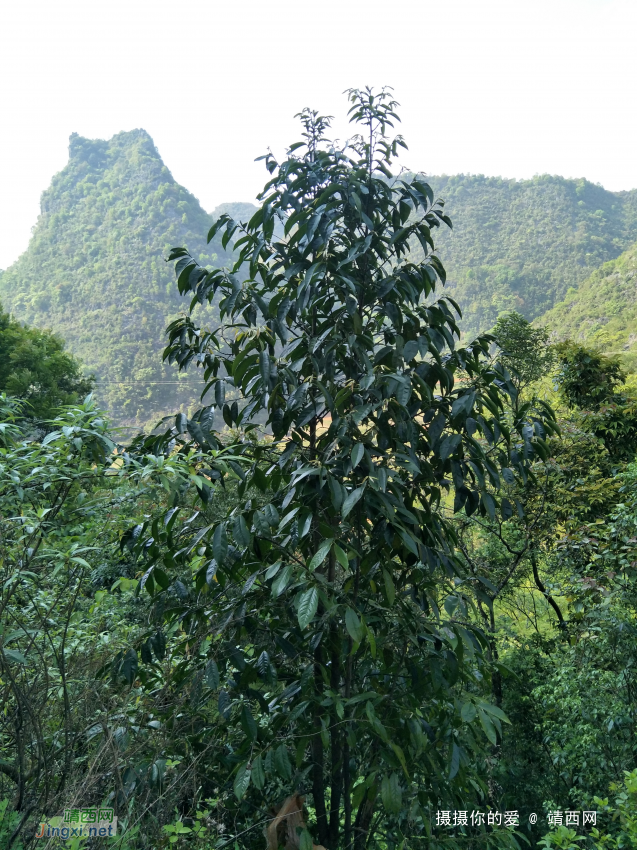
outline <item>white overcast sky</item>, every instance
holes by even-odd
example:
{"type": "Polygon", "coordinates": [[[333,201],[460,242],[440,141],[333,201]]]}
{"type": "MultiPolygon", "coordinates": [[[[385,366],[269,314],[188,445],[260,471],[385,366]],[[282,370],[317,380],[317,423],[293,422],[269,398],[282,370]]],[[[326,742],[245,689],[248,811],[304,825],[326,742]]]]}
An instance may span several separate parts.
{"type": "MultiPolygon", "coordinates": [[[[150,133],[173,176],[197,196],[208,211],[224,201],[252,200],[266,178],[263,165],[252,161],[269,147],[279,154],[298,137],[293,115],[307,105],[336,116],[345,115],[343,90],[349,86],[392,85],[401,104],[402,130],[410,146],[401,163],[432,174],[466,172],[522,178],[545,172],[589,179],[615,191],[637,187],[637,0],[320,0],[224,0],[0,0],[0,268],[6,268],[25,248],[39,213],[39,196],[67,160],[68,136],[74,131],[91,138],[107,138],[117,132],[142,126],[150,133]]],[[[347,132],[342,120],[336,127],[340,138],[347,132]]]]}

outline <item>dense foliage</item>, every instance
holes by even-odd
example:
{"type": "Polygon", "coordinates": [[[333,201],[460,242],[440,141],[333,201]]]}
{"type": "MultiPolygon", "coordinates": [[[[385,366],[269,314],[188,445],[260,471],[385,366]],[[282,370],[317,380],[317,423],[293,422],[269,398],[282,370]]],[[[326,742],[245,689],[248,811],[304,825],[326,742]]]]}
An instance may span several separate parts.
{"type": "Polygon", "coordinates": [[[64,341],[55,334],[22,325],[3,311],[0,304],[0,391],[25,402],[22,409],[24,414],[39,419],[50,418],[60,406],[80,401],[91,392],[94,384],[93,378],[84,376],[79,363],[71,354],[65,351],[64,341]]]}
{"type": "Polygon", "coordinates": [[[637,190],[613,193],[587,181],[544,175],[520,181],[474,176],[429,177],[436,195],[444,198],[447,210],[454,222],[454,229],[438,242],[447,271],[450,289],[463,311],[462,331],[469,337],[493,326],[500,313],[515,310],[529,320],[537,318],[563,298],[571,288],[575,289],[600,265],[617,257],[637,239],[637,190]]]}
{"type": "MultiPolygon", "coordinates": [[[[19,850],[62,843],[34,838],[38,823],[58,824],[63,808],[108,805],[118,813],[120,834],[105,845],[122,850],[266,850],[305,850],[426,850],[494,848],[626,849],[637,841],[637,640],[637,404],[620,361],[573,339],[551,346],[550,331],[511,311],[498,316],[491,334],[464,347],[437,246],[451,222],[423,175],[392,176],[391,165],[402,139],[388,136],[397,118],[390,93],[348,92],[356,136],[342,147],[328,140],[329,121],[307,109],[300,115],[304,134],[281,162],[264,156],[270,177],[257,207],[227,204],[209,231],[209,248],[187,230],[189,246],[171,250],[176,272],[163,364],[146,326],[148,368],[186,382],[182,400],[205,388],[203,408],[184,403],[166,431],[120,443],[86,391],[90,386],[57,337],[1,316],[0,477],[0,846],[19,850]],[[597,827],[555,819],[550,813],[595,809],[597,827]],[[293,801],[296,821],[274,819],[283,801],[293,801]]],[[[159,171],[148,137],[137,133],[96,144],[74,138],[65,191],[77,194],[67,211],[102,189],[90,175],[125,173],[133,206],[135,174],[151,174],[173,201],[181,190],[159,171]]],[[[163,412],[158,395],[145,408],[136,395],[139,411],[163,412]]],[[[80,245],[81,226],[66,222],[80,245]]],[[[91,844],[69,838],[73,850],[91,844]]]]}
{"type": "Polygon", "coordinates": [[[173,244],[186,244],[203,263],[226,255],[217,244],[207,246],[204,236],[212,221],[192,195],[175,182],[146,132],[137,130],[118,134],[108,141],[92,141],[73,135],[70,140],[68,165],[56,176],[42,198],[40,216],[27,252],[0,277],[0,295],[6,307],[18,320],[56,331],[64,337],[70,350],[97,379],[97,399],[119,423],[147,424],[165,413],[189,408],[202,388],[190,379],[181,380],[174,370],[160,360],[162,330],[179,309],[179,296],[164,258],[173,244]]]}
{"type": "Polygon", "coordinates": [[[635,296],[637,281],[637,244],[634,244],[618,258],[606,263],[576,288],[568,291],[565,298],[540,320],[556,339],[570,338],[578,342],[585,342],[611,354],[621,355],[623,361],[632,372],[637,364],[635,345],[637,338],[637,300],[635,296]]]}
{"type": "MultiPolygon", "coordinates": [[[[195,374],[179,373],[158,358],[163,328],[181,309],[177,289],[164,260],[173,244],[186,245],[199,262],[230,261],[218,240],[207,246],[204,237],[214,217],[224,212],[247,220],[256,208],[250,204],[224,204],[209,217],[191,194],[174,181],[146,132],[137,130],[118,134],[108,141],[71,137],[69,162],[42,196],[42,211],[26,253],[0,277],[0,298],[16,319],[62,334],[70,349],[98,379],[97,399],[116,423],[152,424],[162,414],[192,406],[201,390],[195,374]]],[[[544,176],[525,181],[461,175],[427,178],[436,197],[443,197],[455,227],[440,234],[437,246],[447,271],[449,290],[464,311],[460,326],[466,340],[492,327],[501,311],[517,310],[531,321],[545,312],[604,263],[617,257],[637,239],[637,191],[613,193],[586,181],[544,176]]],[[[612,349],[628,341],[630,323],[617,318],[622,328],[608,327],[612,349]]],[[[561,319],[566,335],[579,336],[581,323],[567,327],[561,319]]],[[[594,302],[586,327],[598,317],[594,302]]],[[[414,261],[422,258],[419,246],[412,246],[414,261]]],[[[605,303],[613,306],[619,297],[615,292],[605,303]]],[[[204,325],[215,318],[201,316],[204,325]]]]}
{"type": "MultiPolygon", "coordinates": [[[[265,412],[273,441],[233,446],[233,469],[240,474],[239,498],[251,487],[263,492],[262,503],[242,499],[222,520],[203,527],[197,537],[202,564],[193,576],[193,587],[177,606],[170,606],[171,582],[189,572],[173,552],[187,552],[182,541],[161,540],[146,522],[136,547],[150,557],[144,583],[170,623],[181,621],[190,649],[206,645],[184,672],[184,683],[213,667],[226,734],[215,771],[235,785],[237,824],[248,832],[257,811],[300,789],[309,793],[316,818],[314,840],[331,850],[429,840],[428,810],[443,800],[487,799],[488,787],[467,770],[479,755],[481,732],[494,739],[504,715],[480,695],[489,671],[481,630],[470,622],[479,576],[465,576],[453,551],[454,532],[438,508],[448,492],[457,509],[485,517],[511,513],[508,500],[498,501],[500,475],[520,480],[552,427],[551,411],[543,405],[517,405],[509,423],[502,400],[517,393],[503,370],[487,361],[488,338],[459,349],[453,302],[437,293],[445,272],[433,249],[433,232],[449,222],[426,182],[393,179],[389,168],[402,139],[385,136],[396,118],[389,94],[351,91],[351,114],[359,133],[341,150],[324,137],[330,122],[312,112],[302,113],[303,137],[283,163],[265,157],[272,178],[261,195],[261,206],[247,225],[223,215],[208,236],[224,231],[224,245],[232,238],[239,254],[232,270],[203,268],[185,249],[174,250],[179,287],[195,304],[218,298],[223,328],[203,333],[189,315],[169,326],[168,356],[184,368],[194,363],[203,369],[215,403],[184,425],[200,447],[222,445],[211,425],[215,414],[249,433],[258,414],[265,412]],[[426,254],[421,264],[411,263],[409,248],[419,242],[426,254]],[[226,385],[239,395],[231,405],[223,401],[226,385]]],[[[247,846],[259,846],[259,836],[244,839],[247,846]]]]}

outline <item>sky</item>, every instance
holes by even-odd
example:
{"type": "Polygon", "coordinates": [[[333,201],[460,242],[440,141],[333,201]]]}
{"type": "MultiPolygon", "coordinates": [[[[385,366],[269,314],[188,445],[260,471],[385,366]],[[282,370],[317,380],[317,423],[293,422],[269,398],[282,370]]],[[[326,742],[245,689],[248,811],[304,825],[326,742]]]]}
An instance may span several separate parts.
{"type": "Polygon", "coordinates": [[[117,0],[2,0],[0,7],[0,268],[6,268],[25,250],[39,212],[39,196],[68,159],[68,137],[73,131],[90,138],[108,138],[119,131],[142,127],[151,134],[166,165],[209,211],[224,201],[252,201],[267,177],[263,164],[253,160],[270,149],[279,156],[299,135],[294,115],[307,105],[335,117],[334,134],[347,137],[345,88],[391,85],[401,106],[402,132],[410,148],[401,157],[402,166],[432,174],[472,173],[522,179],[545,173],[587,178],[612,190],[637,188],[637,48],[637,0],[363,0],[322,0],[318,4],[291,0],[117,0]]]}

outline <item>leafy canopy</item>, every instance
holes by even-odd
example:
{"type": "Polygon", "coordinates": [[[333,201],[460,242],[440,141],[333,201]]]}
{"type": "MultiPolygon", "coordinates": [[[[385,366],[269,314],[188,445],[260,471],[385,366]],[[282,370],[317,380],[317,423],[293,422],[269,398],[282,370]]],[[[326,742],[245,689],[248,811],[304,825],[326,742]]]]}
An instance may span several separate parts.
{"type": "Polygon", "coordinates": [[[535,328],[521,315],[514,311],[499,317],[492,331],[495,340],[501,351],[500,360],[513,374],[518,388],[523,388],[552,372],[555,362],[555,353],[549,343],[549,331],[545,328],[535,328]]]}
{"type": "MultiPolygon", "coordinates": [[[[545,450],[544,435],[554,427],[549,409],[536,416],[529,405],[519,405],[507,426],[502,399],[517,393],[502,367],[487,365],[489,336],[459,349],[455,303],[436,292],[446,273],[434,250],[433,231],[451,223],[425,180],[393,178],[390,166],[403,139],[386,135],[398,117],[390,93],[349,90],[350,118],[360,131],[341,149],[325,137],[331,121],[306,108],[300,115],[304,135],[280,164],[270,153],[263,158],[271,177],[260,197],[261,206],[246,225],[224,214],[209,232],[238,253],[232,269],[205,269],[183,248],[172,250],[180,292],[191,297],[190,314],[171,323],[165,357],[183,370],[193,363],[202,369],[213,402],[189,419],[180,414],[167,436],[146,441],[158,451],[176,439],[180,454],[196,463],[193,442],[203,454],[199,494],[210,501],[214,482],[235,482],[238,499],[225,516],[183,532],[171,512],[164,525],[148,523],[127,538],[149,561],[143,582],[164,619],[183,628],[180,688],[199,680],[218,693],[218,774],[234,784],[238,821],[253,822],[254,810],[296,790],[311,792],[318,841],[327,848],[375,846],[389,828],[393,836],[426,830],[425,806],[477,793],[470,755],[482,747],[476,723],[495,744],[504,715],[480,696],[486,666],[484,637],[467,616],[480,581],[463,576],[455,554],[453,533],[440,508],[451,492],[455,509],[495,517],[500,478],[524,477],[529,460],[545,450]],[[200,328],[191,315],[197,306],[217,299],[221,326],[200,328]],[[226,425],[242,430],[246,438],[228,447],[212,426],[219,412],[226,425]],[[247,439],[264,419],[271,438],[247,439]],[[415,243],[426,255],[418,264],[409,259],[415,243]]],[[[203,722],[193,736],[210,746],[211,727],[203,722]]]]}
{"type": "Polygon", "coordinates": [[[41,419],[53,416],[55,410],[62,406],[75,403],[90,393],[94,385],[94,378],[83,375],[78,360],[64,350],[64,341],[52,332],[24,326],[3,311],[0,305],[0,391],[28,402],[24,412],[41,419]]]}
{"type": "Polygon", "coordinates": [[[624,383],[626,377],[618,357],[610,357],[593,348],[568,341],[557,344],[559,371],[557,377],[557,384],[564,399],[569,405],[579,408],[597,409],[605,402],[612,398],[618,386],[624,383]]]}
{"type": "Polygon", "coordinates": [[[558,367],[556,382],[563,400],[579,410],[581,421],[585,429],[602,439],[613,462],[625,462],[633,460],[637,449],[637,400],[622,389],[626,376],[618,357],[610,357],[593,348],[568,341],[557,345],[558,367]]]}

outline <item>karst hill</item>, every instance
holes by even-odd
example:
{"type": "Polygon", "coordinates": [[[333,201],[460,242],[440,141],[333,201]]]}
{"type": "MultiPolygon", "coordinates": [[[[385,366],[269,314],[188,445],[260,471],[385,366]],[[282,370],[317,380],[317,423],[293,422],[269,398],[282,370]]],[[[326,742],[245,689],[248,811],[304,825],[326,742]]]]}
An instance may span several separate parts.
{"type": "Polygon", "coordinates": [[[436,238],[447,271],[450,290],[463,310],[462,327],[466,337],[492,328],[500,312],[516,310],[530,320],[535,319],[564,298],[569,288],[576,288],[604,263],[617,257],[637,240],[637,191],[611,192],[586,180],[572,180],[548,174],[520,181],[478,176],[429,177],[437,195],[445,199],[446,209],[453,222],[453,231],[439,233],[436,238]]]}
{"type": "MultiPolygon", "coordinates": [[[[225,264],[229,258],[217,241],[207,246],[205,237],[216,213],[229,212],[236,217],[250,217],[252,204],[225,204],[209,215],[194,196],[174,180],[145,130],[119,133],[107,141],[70,136],[69,161],[42,196],[41,212],[27,251],[0,278],[0,302],[19,320],[61,333],[71,350],[98,379],[98,399],[117,423],[138,426],[196,403],[203,383],[193,371],[184,377],[161,361],[165,325],[186,305],[176,291],[173,269],[164,260],[172,246],[185,245],[203,263],[225,264]]],[[[454,228],[433,235],[447,269],[449,290],[462,306],[465,339],[492,327],[500,312],[515,309],[534,320],[581,286],[595,270],[622,255],[637,239],[637,192],[611,192],[587,181],[545,176],[523,181],[477,176],[428,177],[453,221],[454,228]]]]}
{"type": "Polygon", "coordinates": [[[94,373],[98,380],[97,398],[118,423],[140,425],[194,403],[204,384],[193,375],[179,377],[175,369],[162,363],[165,325],[185,306],[176,289],[173,269],[164,260],[171,246],[184,244],[204,263],[228,261],[219,244],[206,245],[206,236],[212,220],[193,195],[175,181],[160,156],[150,136],[143,129],[119,133],[106,142],[71,135],[68,165],[56,176],[41,198],[41,212],[27,251],[0,278],[0,301],[19,319],[36,326],[51,328],[63,336],[69,349],[82,360],[86,371],[94,373]]]}

